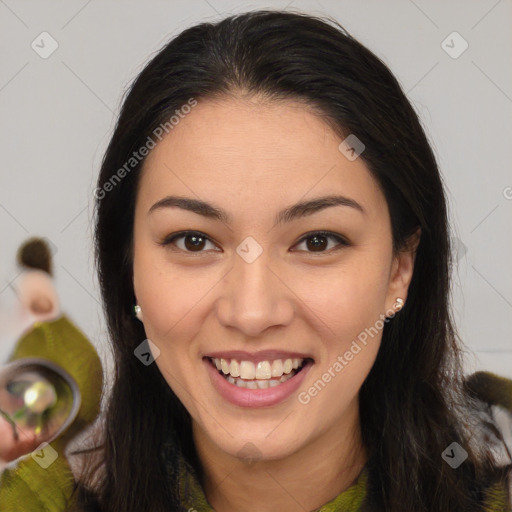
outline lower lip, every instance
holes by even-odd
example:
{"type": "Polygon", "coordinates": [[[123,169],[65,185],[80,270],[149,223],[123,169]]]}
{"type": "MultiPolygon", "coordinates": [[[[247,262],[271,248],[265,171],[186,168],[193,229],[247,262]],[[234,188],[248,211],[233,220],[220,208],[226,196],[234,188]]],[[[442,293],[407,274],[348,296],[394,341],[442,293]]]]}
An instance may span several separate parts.
{"type": "Polygon", "coordinates": [[[275,405],[283,401],[296,391],[303,381],[314,363],[310,360],[305,364],[301,370],[291,378],[275,387],[264,389],[252,389],[242,388],[231,383],[221,376],[215,366],[207,357],[202,360],[205,364],[211,380],[215,388],[221,396],[231,403],[238,406],[252,408],[260,408],[275,405]]]}

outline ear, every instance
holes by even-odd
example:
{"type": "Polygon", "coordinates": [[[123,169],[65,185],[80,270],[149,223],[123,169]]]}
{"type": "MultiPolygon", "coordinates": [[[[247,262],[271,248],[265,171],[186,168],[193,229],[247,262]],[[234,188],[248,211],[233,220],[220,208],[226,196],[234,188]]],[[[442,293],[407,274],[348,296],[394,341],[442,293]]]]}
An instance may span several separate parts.
{"type": "Polygon", "coordinates": [[[408,239],[405,247],[403,248],[394,256],[391,269],[387,295],[386,300],[386,310],[393,310],[396,305],[396,300],[398,297],[402,298],[405,304],[409,286],[413,273],[416,253],[421,237],[421,228],[418,228],[408,239]]]}

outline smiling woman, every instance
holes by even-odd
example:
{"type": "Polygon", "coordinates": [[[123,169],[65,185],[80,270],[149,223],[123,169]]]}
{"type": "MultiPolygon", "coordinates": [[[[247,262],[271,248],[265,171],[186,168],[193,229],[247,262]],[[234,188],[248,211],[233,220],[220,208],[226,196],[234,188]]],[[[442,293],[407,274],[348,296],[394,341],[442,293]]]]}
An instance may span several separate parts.
{"type": "Polygon", "coordinates": [[[89,451],[73,497],[75,510],[158,512],[166,510],[290,512],[295,510],[424,512],[508,510],[510,461],[491,406],[512,409],[503,389],[512,384],[486,374],[468,380],[463,376],[449,304],[450,251],[444,190],[435,158],[415,113],[393,75],[381,61],[333,21],[287,12],[256,11],[192,27],[171,40],[138,75],[127,96],[102,165],[98,183],[96,239],[99,276],[117,369],[95,457],[89,451]],[[165,121],[193,97],[195,104],[107,193],[105,185],[165,121]]]}

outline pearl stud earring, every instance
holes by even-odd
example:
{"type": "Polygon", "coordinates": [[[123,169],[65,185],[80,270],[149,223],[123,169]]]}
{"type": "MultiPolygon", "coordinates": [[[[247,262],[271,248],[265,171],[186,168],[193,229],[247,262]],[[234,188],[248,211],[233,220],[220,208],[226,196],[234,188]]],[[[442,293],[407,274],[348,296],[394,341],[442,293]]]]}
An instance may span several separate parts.
{"type": "Polygon", "coordinates": [[[139,305],[135,305],[134,308],[135,315],[138,320],[141,321],[142,321],[142,310],[140,306],[139,305]]]}
{"type": "Polygon", "coordinates": [[[401,310],[403,308],[404,304],[404,300],[402,298],[398,297],[396,299],[395,307],[399,310],[401,310]]]}

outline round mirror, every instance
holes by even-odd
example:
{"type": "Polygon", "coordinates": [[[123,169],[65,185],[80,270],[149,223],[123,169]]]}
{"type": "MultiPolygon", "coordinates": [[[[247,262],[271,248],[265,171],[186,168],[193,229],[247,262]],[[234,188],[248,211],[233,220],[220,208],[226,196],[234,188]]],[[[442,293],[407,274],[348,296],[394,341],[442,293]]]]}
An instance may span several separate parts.
{"type": "Polygon", "coordinates": [[[81,400],[80,392],[74,379],[62,368],[48,360],[41,358],[23,358],[12,362],[0,368],[0,461],[7,463],[33,451],[43,442],[51,442],[74,421],[79,411],[81,400]]]}

